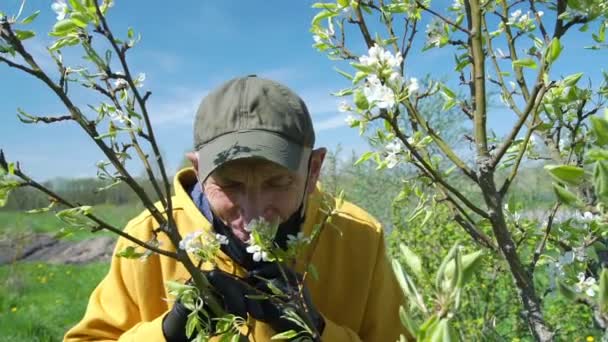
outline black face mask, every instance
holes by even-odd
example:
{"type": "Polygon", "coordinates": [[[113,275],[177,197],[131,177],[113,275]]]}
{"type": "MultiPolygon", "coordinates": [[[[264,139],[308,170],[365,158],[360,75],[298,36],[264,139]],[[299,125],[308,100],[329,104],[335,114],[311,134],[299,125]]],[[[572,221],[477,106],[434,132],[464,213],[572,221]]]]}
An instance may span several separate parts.
{"type": "MultiPolygon", "coordinates": [[[[267,262],[254,262],[252,254],[246,251],[248,244],[240,240],[233,234],[232,229],[214,215],[213,216],[213,226],[215,231],[220,234],[225,235],[228,239],[230,243],[221,246],[222,251],[247,270],[250,271],[270,263],[267,262]]],[[[288,219],[279,225],[274,241],[276,245],[283,249],[287,249],[287,236],[292,235],[296,236],[299,232],[304,221],[304,216],[302,212],[303,208],[303,203],[288,219]]]]}

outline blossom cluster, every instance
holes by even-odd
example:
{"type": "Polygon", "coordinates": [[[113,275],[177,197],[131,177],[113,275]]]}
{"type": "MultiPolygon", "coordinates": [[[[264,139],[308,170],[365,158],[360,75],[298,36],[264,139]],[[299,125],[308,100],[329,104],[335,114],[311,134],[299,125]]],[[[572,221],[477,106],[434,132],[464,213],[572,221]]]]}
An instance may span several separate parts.
{"type": "Polygon", "coordinates": [[[198,230],[187,234],[179,243],[179,248],[195,256],[200,260],[204,262],[212,262],[222,245],[228,244],[228,238],[221,234],[215,234],[211,232],[202,230],[198,230]]]}

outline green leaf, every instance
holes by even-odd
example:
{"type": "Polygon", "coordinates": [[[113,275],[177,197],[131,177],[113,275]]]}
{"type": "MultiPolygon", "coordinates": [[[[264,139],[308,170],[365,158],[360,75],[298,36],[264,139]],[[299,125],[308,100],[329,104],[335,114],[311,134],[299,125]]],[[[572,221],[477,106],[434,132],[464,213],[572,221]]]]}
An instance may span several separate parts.
{"type": "Polygon", "coordinates": [[[564,78],[563,83],[566,86],[573,86],[577,84],[577,83],[583,75],[582,71],[581,73],[578,73],[570,75],[564,78]]]}
{"type": "Polygon", "coordinates": [[[320,3],[314,3],[311,7],[313,8],[331,10],[336,10],[337,8],[337,4],[335,3],[324,3],[318,2],[320,3]]]}
{"type": "Polygon", "coordinates": [[[39,14],[40,12],[40,10],[38,10],[29,16],[25,18],[20,22],[23,24],[28,24],[34,21],[39,14]]]}
{"type": "Polygon", "coordinates": [[[537,64],[536,63],[533,59],[529,58],[525,58],[521,59],[515,60],[512,62],[513,66],[525,67],[533,69],[535,69],[537,68],[537,64]]]}
{"type": "Polygon", "coordinates": [[[597,143],[601,146],[604,146],[608,144],[608,121],[602,118],[595,116],[591,116],[590,118],[592,125],[592,130],[596,138],[597,143]]]}
{"type": "Polygon", "coordinates": [[[363,153],[353,165],[355,166],[360,164],[370,159],[376,153],[372,151],[368,151],[364,153],[363,153]]]}
{"type": "Polygon", "coordinates": [[[316,282],[317,281],[319,280],[319,275],[317,269],[314,264],[312,264],[312,263],[308,265],[308,272],[316,282]]]}
{"type": "Polygon", "coordinates": [[[581,206],[581,202],[577,195],[576,195],[563,187],[555,183],[553,183],[553,188],[556,195],[559,201],[569,206],[575,207],[579,207],[581,206]]]}
{"type": "Polygon", "coordinates": [[[271,340],[290,340],[298,336],[298,332],[297,332],[294,330],[287,330],[289,331],[282,332],[271,337],[271,340]]]}
{"type": "Polygon", "coordinates": [[[601,23],[599,27],[599,30],[597,36],[596,34],[592,34],[593,39],[597,42],[599,43],[603,43],[605,40],[606,23],[601,23]]]}
{"type": "Polygon", "coordinates": [[[432,330],[428,330],[430,335],[428,341],[433,342],[445,342],[458,341],[458,339],[454,332],[449,323],[449,319],[443,317],[435,326],[432,330]]]}
{"type": "Polygon", "coordinates": [[[341,75],[350,80],[353,80],[353,76],[344,71],[339,69],[335,67],[334,66],[334,70],[340,74],[341,75]]]}
{"type": "Polygon", "coordinates": [[[594,172],[593,175],[594,187],[595,193],[599,200],[604,203],[608,203],[608,162],[601,160],[595,162],[594,172]]]}
{"type": "Polygon", "coordinates": [[[582,183],[584,179],[585,172],[582,168],[571,165],[546,165],[544,168],[552,177],[558,181],[572,185],[578,185],[582,183]]]}
{"type": "Polygon", "coordinates": [[[460,248],[458,243],[455,243],[448,253],[444,258],[441,263],[436,275],[435,284],[436,290],[440,290],[443,279],[445,275],[445,271],[450,261],[452,261],[456,253],[458,253],[458,249],[460,248]]]}
{"type": "Polygon", "coordinates": [[[313,19],[311,23],[312,26],[316,26],[324,19],[332,17],[337,15],[339,13],[327,10],[325,10],[320,12],[313,18],[313,19]]]}
{"type": "Polygon", "coordinates": [[[143,256],[145,254],[136,251],[136,247],[132,246],[129,246],[124,249],[123,250],[116,253],[115,256],[130,259],[137,259],[143,256]]]}
{"type": "Polygon", "coordinates": [[[359,110],[366,110],[369,108],[369,104],[366,97],[365,96],[361,90],[357,90],[354,94],[354,102],[356,106],[359,110]]]}
{"type": "Polygon", "coordinates": [[[133,39],[134,35],[134,29],[131,27],[129,27],[128,30],[127,35],[129,39],[133,39]]]}
{"type": "Polygon", "coordinates": [[[363,72],[368,73],[366,74],[374,73],[375,71],[373,67],[358,63],[353,62],[349,63],[356,69],[363,72]]]}
{"type": "MultiPolygon", "coordinates": [[[[479,267],[482,260],[483,252],[484,251],[480,250],[475,252],[467,254],[462,257],[462,267],[460,285],[464,285],[468,283],[472,277],[474,273],[479,267]]],[[[455,268],[455,264],[452,260],[446,267],[445,273],[447,278],[452,278],[454,274],[455,268]]]]}
{"type": "Polygon", "coordinates": [[[548,48],[548,53],[547,57],[549,61],[551,63],[557,60],[563,49],[563,48],[559,39],[557,38],[553,38],[548,48]]]}
{"type": "Polygon", "coordinates": [[[608,313],[608,268],[603,268],[600,274],[599,278],[599,282],[598,305],[601,313],[608,313]]]}
{"type": "Polygon", "coordinates": [[[355,75],[353,79],[352,80],[352,84],[356,84],[360,82],[363,79],[368,76],[368,73],[362,71],[358,71],[355,75]]]}
{"type": "Polygon", "coordinates": [[[82,4],[80,0],[69,0],[69,3],[70,5],[73,9],[74,10],[78,12],[85,13],[87,12],[87,10],[82,4]]]}
{"type": "Polygon", "coordinates": [[[35,36],[35,32],[30,30],[26,31],[19,30],[15,30],[15,36],[21,41],[31,38],[35,36]]]}
{"type": "Polygon", "coordinates": [[[405,310],[403,306],[400,306],[399,311],[399,315],[402,325],[407,329],[410,334],[411,335],[415,337],[417,335],[417,331],[416,324],[410,319],[405,310]]]}
{"type": "Polygon", "coordinates": [[[410,269],[416,276],[421,277],[423,273],[422,264],[421,258],[402,242],[399,247],[402,254],[407,265],[410,269]]]}
{"type": "Polygon", "coordinates": [[[59,37],[63,37],[67,35],[77,29],[78,27],[75,22],[71,19],[63,19],[65,20],[58,21],[53,27],[52,32],[49,33],[49,35],[59,37]]]}
{"type": "Polygon", "coordinates": [[[559,293],[567,299],[573,301],[578,297],[577,293],[570,288],[561,281],[557,281],[557,288],[559,293]]]}
{"type": "Polygon", "coordinates": [[[91,20],[91,18],[84,14],[79,12],[74,12],[71,14],[71,18],[75,25],[79,26],[77,27],[85,28],[91,20]]]}

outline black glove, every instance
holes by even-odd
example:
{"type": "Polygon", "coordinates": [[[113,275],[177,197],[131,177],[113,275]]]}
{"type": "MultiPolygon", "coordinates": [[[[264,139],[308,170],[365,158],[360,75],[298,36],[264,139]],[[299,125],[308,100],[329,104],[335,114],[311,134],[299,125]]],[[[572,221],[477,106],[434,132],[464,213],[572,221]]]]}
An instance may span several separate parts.
{"type": "MultiPolygon", "coordinates": [[[[297,292],[298,281],[302,277],[288,268],[283,268],[289,282],[286,282],[277,264],[268,264],[251,272],[248,278],[242,279],[217,269],[209,272],[204,272],[207,278],[216,291],[215,296],[222,304],[226,312],[245,318],[249,315],[258,320],[267,323],[277,332],[290,330],[301,331],[301,327],[283,317],[285,310],[289,308],[294,309],[300,317],[308,317],[320,335],[324,328],[326,322],[316,309],[310,297],[308,290],[304,288],[303,294],[307,310],[307,316],[303,309],[290,300],[297,292]],[[279,300],[259,298],[261,293],[269,296],[273,295],[268,282],[288,296],[277,296],[279,300]]],[[[188,316],[191,312],[181,302],[176,301],[172,309],[163,320],[162,328],[167,342],[178,342],[189,341],[185,335],[185,328],[188,316]]],[[[317,336],[315,340],[320,341],[320,336],[317,336]]],[[[214,317],[210,317],[212,325],[214,317]]],[[[210,315],[212,310],[206,310],[210,315]]]]}
{"type": "MultiPolygon", "coordinates": [[[[254,302],[250,302],[246,299],[246,295],[256,293],[256,290],[245,282],[244,280],[217,269],[207,272],[203,272],[215,290],[214,296],[223,306],[225,311],[241,317],[247,317],[247,313],[252,311],[259,315],[260,309],[259,303],[254,302]],[[250,303],[254,307],[247,307],[250,303]]],[[[162,326],[163,334],[168,342],[181,342],[188,341],[185,331],[188,315],[192,312],[179,301],[176,301],[171,311],[167,314],[163,320],[162,326]]],[[[209,317],[202,318],[209,321],[212,332],[214,329],[214,318],[210,309],[206,308],[209,317]]],[[[192,336],[192,339],[196,336],[192,336]]]]}
{"type": "MultiPolygon", "coordinates": [[[[302,327],[289,320],[284,317],[286,309],[292,309],[309,324],[313,324],[315,329],[318,333],[314,340],[319,342],[325,326],[325,321],[314,305],[308,289],[304,286],[302,293],[303,300],[305,304],[305,308],[300,304],[295,304],[301,302],[295,298],[299,298],[298,289],[298,284],[302,282],[302,276],[291,269],[287,267],[282,267],[282,271],[276,263],[271,263],[249,272],[249,282],[257,289],[279,300],[265,299],[255,299],[261,307],[261,316],[257,317],[251,312],[252,316],[257,319],[268,323],[275,331],[280,332],[291,330],[300,331],[304,329],[302,327]],[[276,287],[283,295],[275,294],[270,287],[276,287]]],[[[248,301],[254,301],[253,298],[248,301]]]]}

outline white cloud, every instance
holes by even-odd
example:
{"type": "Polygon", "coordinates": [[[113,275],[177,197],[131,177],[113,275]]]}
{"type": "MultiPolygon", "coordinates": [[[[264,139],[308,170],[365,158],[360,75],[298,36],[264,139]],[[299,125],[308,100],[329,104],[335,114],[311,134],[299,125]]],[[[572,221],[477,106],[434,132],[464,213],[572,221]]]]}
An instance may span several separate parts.
{"type": "Polygon", "coordinates": [[[333,129],[340,127],[346,127],[346,125],[345,120],[346,116],[341,114],[337,114],[337,115],[330,117],[332,118],[321,120],[322,121],[317,121],[313,123],[314,127],[317,132],[333,129]]]}
{"type": "Polygon", "coordinates": [[[175,88],[166,95],[159,99],[155,99],[153,94],[148,110],[152,121],[154,125],[161,125],[166,126],[181,125],[185,124],[192,125],[193,123],[196,111],[202,99],[209,92],[206,90],[199,90],[184,88],[175,88]]]}

